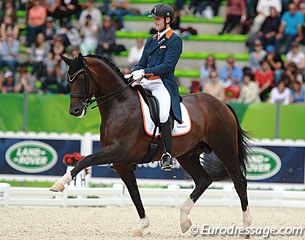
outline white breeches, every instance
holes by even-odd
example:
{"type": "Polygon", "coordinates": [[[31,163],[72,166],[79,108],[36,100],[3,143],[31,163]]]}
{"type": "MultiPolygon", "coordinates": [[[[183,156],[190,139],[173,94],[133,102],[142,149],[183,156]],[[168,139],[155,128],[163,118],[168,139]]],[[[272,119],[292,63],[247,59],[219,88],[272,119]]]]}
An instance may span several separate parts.
{"type": "Polygon", "coordinates": [[[160,123],[164,123],[168,120],[170,111],[171,103],[171,98],[169,93],[163,83],[161,79],[148,80],[144,78],[143,78],[140,83],[142,87],[151,91],[153,96],[154,96],[158,99],[159,103],[159,113],[160,123]]]}

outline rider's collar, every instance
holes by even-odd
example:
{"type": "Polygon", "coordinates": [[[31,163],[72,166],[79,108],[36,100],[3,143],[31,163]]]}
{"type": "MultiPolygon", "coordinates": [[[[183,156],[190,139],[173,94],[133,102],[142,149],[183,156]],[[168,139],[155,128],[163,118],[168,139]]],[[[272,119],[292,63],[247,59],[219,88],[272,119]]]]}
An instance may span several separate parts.
{"type": "Polygon", "coordinates": [[[169,27],[168,28],[162,31],[163,32],[159,32],[157,33],[158,35],[158,39],[160,39],[165,33],[166,35],[166,31],[167,32],[172,29],[169,27]]]}

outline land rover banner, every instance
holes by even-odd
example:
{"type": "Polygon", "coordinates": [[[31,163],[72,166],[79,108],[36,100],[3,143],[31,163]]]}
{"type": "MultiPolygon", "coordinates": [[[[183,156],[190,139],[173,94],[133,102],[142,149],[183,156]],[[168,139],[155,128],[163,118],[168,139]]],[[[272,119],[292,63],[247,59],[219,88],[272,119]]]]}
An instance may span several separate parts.
{"type": "MultiPolygon", "coordinates": [[[[251,182],[289,183],[304,183],[304,171],[305,151],[305,147],[281,146],[252,146],[248,156],[247,173],[247,179],[251,182]]],[[[180,180],[189,179],[189,176],[186,174],[178,163],[175,164],[173,170],[170,172],[165,172],[161,170],[157,162],[153,163],[147,164],[138,164],[135,173],[138,178],[155,179],[173,179],[180,180]]],[[[110,177],[108,178],[118,177],[117,173],[107,166],[94,166],[92,170],[92,177],[110,177]]],[[[98,151],[100,147],[99,142],[94,142],[93,151],[98,151]]],[[[211,155],[211,159],[216,157],[211,155]]],[[[206,154],[205,157],[209,157],[206,154]]]]}
{"type": "Polygon", "coordinates": [[[80,141],[72,140],[53,140],[41,139],[37,140],[27,139],[10,139],[2,138],[1,140],[0,155],[0,174],[44,175],[59,176],[65,173],[67,167],[62,162],[63,157],[66,153],[79,152],[80,148],[80,141]]]}

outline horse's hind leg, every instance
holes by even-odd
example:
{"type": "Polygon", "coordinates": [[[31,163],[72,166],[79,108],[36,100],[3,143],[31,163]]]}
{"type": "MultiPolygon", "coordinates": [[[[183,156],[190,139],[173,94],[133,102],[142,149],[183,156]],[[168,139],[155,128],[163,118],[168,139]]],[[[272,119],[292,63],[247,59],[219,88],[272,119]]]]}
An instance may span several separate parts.
{"type": "Polygon", "coordinates": [[[132,166],[118,165],[120,164],[114,164],[113,167],[119,175],[125,184],[128,190],[132,200],[137,210],[138,214],[140,218],[139,225],[132,233],[133,237],[139,237],[143,236],[144,230],[149,227],[149,220],[145,212],[141,199],[135,176],[132,166]]]}
{"type": "Polygon", "coordinates": [[[187,232],[191,228],[192,224],[188,216],[192,208],[195,203],[212,182],[212,180],[209,176],[207,172],[201,167],[199,160],[199,156],[202,152],[202,150],[196,148],[185,154],[177,158],[180,164],[183,168],[193,179],[195,183],[195,188],[193,191],[183,204],[180,209],[180,226],[183,233],[187,232]]]}

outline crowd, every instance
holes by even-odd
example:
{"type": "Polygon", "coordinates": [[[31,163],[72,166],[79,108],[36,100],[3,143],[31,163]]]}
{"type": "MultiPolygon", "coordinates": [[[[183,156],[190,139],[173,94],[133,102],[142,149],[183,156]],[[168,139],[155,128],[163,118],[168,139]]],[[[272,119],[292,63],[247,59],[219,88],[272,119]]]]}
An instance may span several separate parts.
{"type": "MultiPolygon", "coordinates": [[[[80,52],[85,55],[91,53],[97,53],[113,61],[112,54],[126,50],[124,46],[116,43],[116,31],[127,31],[122,16],[129,14],[146,14],[130,6],[129,0],[116,0],[97,3],[93,0],[80,3],[76,0],[4,0],[1,7],[0,44],[0,92],[68,93],[69,89],[66,81],[66,67],[59,54],[66,54],[72,58],[80,52]],[[26,12],[24,28],[17,19],[16,9],[22,10],[26,12]]],[[[242,68],[236,62],[234,55],[227,57],[225,66],[220,67],[213,55],[209,55],[200,69],[200,78],[192,81],[189,92],[205,91],[224,101],[232,100],[246,103],[259,102],[305,103],[304,81],[305,65],[305,55],[300,46],[305,43],[304,26],[305,0],[226,0],[224,23],[218,35],[233,33],[248,34],[249,61],[247,65],[242,68]]],[[[190,34],[196,35],[198,31],[191,26],[187,27],[180,27],[180,16],[187,14],[202,18],[212,18],[220,14],[219,8],[222,0],[191,0],[188,4],[183,0],[176,0],[174,4],[175,10],[175,18],[171,27],[184,37],[190,34]]],[[[129,50],[127,61],[122,71],[126,73],[130,72],[142,53],[144,45],[144,40],[139,38],[129,50]]]]}

